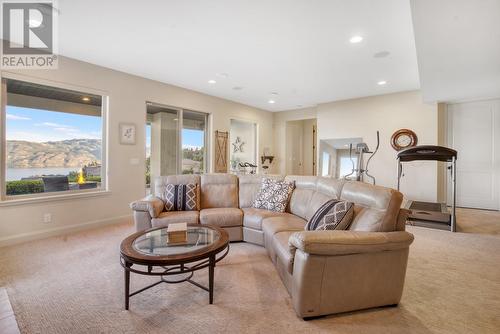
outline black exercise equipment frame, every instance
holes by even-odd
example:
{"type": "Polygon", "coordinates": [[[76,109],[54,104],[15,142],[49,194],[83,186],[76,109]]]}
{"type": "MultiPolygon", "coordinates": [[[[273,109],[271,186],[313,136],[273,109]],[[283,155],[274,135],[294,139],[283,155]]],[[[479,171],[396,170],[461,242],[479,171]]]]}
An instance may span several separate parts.
{"type": "Polygon", "coordinates": [[[452,232],[456,232],[456,169],[457,151],[443,146],[425,145],[420,145],[400,151],[397,155],[397,174],[398,178],[397,189],[400,190],[400,183],[402,175],[402,162],[420,161],[424,160],[429,161],[437,161],[446,162],[452,164],[447,168],[450,170],[452,182],[452,204],[450,224],[450,229],[452,232]]]}

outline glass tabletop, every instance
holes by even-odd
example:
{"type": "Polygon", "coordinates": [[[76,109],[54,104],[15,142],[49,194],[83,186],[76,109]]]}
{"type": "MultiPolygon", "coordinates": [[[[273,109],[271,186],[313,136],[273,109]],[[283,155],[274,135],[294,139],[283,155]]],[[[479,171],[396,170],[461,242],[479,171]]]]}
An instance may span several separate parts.
{"type": "Polygon", "coordinates": [[[201,226],[188,226],[187,235],[187,241],[180,243],[168,243],[167,227],[148,232],[135,239],[133,243],[133,249],[143,254],[151,256],[165,256],[190,253],[209,246],[219,240],[220,236],[219,232],[213,229],[201,226]]]}

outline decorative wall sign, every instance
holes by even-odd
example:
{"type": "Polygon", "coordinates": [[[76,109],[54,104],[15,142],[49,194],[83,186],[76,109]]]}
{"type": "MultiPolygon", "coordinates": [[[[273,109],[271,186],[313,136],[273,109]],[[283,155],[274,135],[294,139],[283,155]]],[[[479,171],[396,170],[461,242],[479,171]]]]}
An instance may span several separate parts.
{"type": "Polygon", "coordinates": [[[243,142],[239,136],[235,138],[236,139],[234,143],[232,143],[233,147],[233,153],[242,152],[243,154],[243,145],[245,144],[244,140],[243,142]]]}
{"type": "Polygon", "coordinates": [[[120,144],[131,145],[135,145],[136,143],[136,128],[135,124],[125,123],[121,123],[119,124],[120,144]]]}
{"type": "Polygon", "coordinates": [[[215,160],[214,173],[226,173],[228,170],[228,163],[227,165],[228,157],[228,144],[229,132],[215,131],[215,152],[214,156],[215,160]]]}

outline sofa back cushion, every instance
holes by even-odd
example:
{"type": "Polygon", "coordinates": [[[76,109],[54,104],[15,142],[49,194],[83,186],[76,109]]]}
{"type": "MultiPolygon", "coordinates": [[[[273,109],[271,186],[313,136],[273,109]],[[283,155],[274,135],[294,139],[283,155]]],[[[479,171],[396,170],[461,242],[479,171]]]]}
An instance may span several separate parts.
{"type": "Polygon", "coordinates": [[[264,177],[271,178],[279,180],[283,180],[283,177],[279,175],[273,175],[251,174],[237,176],[239,180],[239,208],[250,208],[253,204],[256,197],[261,187],[261,182],[264,177]]]}
{"type": "Polygon", "coordinates": [[[295,181],[295,189],[292,194],[287,212],[294,214],[308,221],[309,221],[316,211],[326,202],[331,199],[339,199],[344,181],[336,179],[323,177],[311,176],[302,176],[290,175],[285,177],[285,180],[290,181],[295,181]]]}
{"type": "Polygon", "coordinates": [[[230,174],[203,174],[201,177],[201,209],[212,208],[238,208],[238,180],[237,176],[230,174]]]}
{"type": "Polygon", "coordinates": [[[197,208],[196,210],[200,210],[200,187],[201,183],[200,175],[171,175],[169,176],[161,176],[156,178],[154,184],[154,195],[159,197],[166,192],[167,188],[167,184],[177,185],[184,184],[197,184],[196,194],[197,208]]]}
{"type": "Polygon", "coordinates": [[[285,181],[291,182],[295,180],[295,188],[290,198],[289,204],[286,211],[302,218],[308,220],[307,213],[309,204],[316,190],[317,177],[313,176],[305,176],[289,175],[285,177],[285,181]]]}
{"type": "Polygon", "coordinates": [[[356,231],[389,232],[395,231],[399,213],[403,198],[401,193],[393,189],[388,188],[355,181],[349,181],[344,184],[340,197],[341,199],[355,203],[353,220],[349,229],[356,231]]]}
{"type": "Polygon", "coordinates": [[[339,199],[344,181],[343,179],[338,179],[322,177],[317,177],[316,190],[313,194],[310,201],[306,215],[306,219],[309,221],[311,218],[323,204],[332,199],[339,199]]]}

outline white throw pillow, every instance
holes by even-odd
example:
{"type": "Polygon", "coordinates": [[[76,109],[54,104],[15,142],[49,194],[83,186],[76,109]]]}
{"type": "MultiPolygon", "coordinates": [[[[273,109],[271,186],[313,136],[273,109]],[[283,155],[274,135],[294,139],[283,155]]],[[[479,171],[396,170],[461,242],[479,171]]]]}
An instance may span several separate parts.
{"type": "Polygon", "coordinates": [[[295,181],[289,182],[282,180],[278,180],[270,178],[263,178],[262,180],[261,187],[254,201],[253,206],[254,208],[265,209],[272,211],[279,212],[284,212],[288,204],[289,199],[292,192],[295,187],[295,181]]]}

